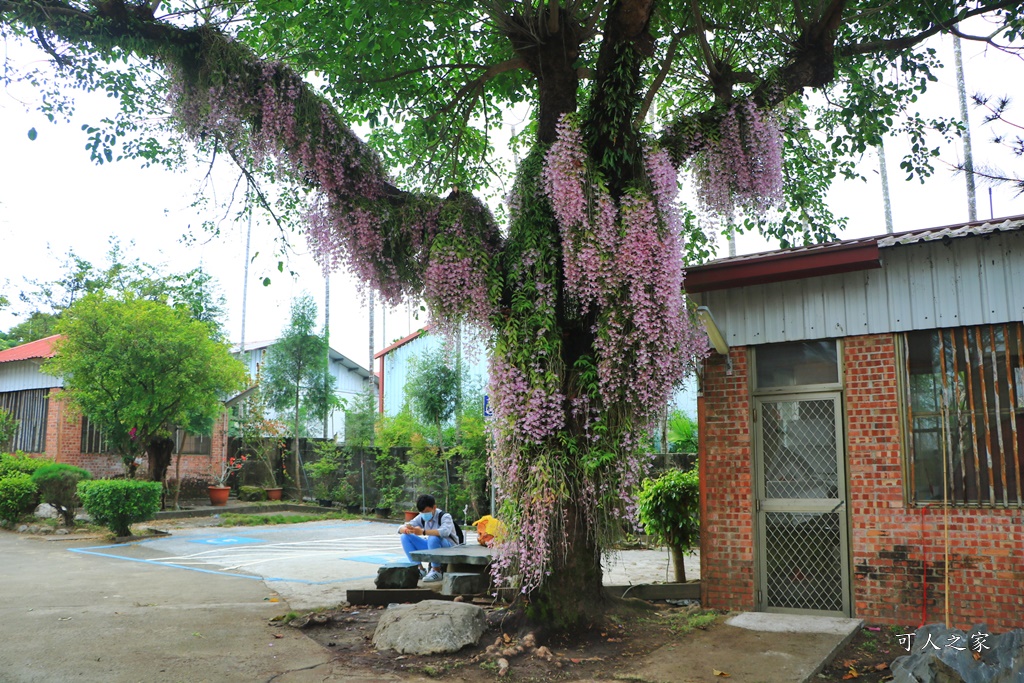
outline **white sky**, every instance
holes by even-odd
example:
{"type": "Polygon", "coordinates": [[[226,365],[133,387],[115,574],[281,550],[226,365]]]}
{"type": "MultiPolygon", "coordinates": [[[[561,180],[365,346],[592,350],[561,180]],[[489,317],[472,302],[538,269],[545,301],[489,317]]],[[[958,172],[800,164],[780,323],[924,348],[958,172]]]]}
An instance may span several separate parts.
{"type": "MultiPolygon", "coordinates": [[[[15,302],[26,278],[48,281],[62,273],[60,265],[69,248],[96,265],[104,264],[109,238],[115,236],[142,261],[165,266],[165,272],[182,272],[201,265],[217,279],[228,305],[227,332],[236,343],[241,335],[246,226],[223,221],[219,238],[208,238],[197,230],[206,217],[189,206],[205,168],[191,168],[177,174],[154,168],[140,170],[134,161],[95,166],[89,160],[80,123],[98,120],[109,105],[104,96],[81,96],[80,110],[90,115],[71,124],[52,125],[36,111],[27,112],[15,93],[0,91],[0,145],[5,163],[0,164],[0,290],[15,302]],[[198,240],[189,248],[179,241],[193,227],[198,240]],[[38,138],[30,142],[26,132],[35,126],[38,138]]],[[[290,300],[303,293],[313,294],[323,315],[324,281],[300,238],[292,241],[301,253],[292,255],[287,266],[300,274],[297,280],[276,271],[272,228],[253,223],[252,253],[261,252],[250,268],[245,335],[248,341],[274,339],[287,324],[290,300]],[[271,276],[271,287],[260,285],[263,276],[271,276]]],[[[927,183],[907,182],[899,166],[905,143],[888,139],[886,147],[895,231],[955,223],[967,219],[965,179],[953,176],[941,162],[927,183]]],[[[331,278],[331,346],[364,366],[369,361],[368,310],[348,276],[339,273],[331,278]]],[[[877,157],[871,156],[862,163],[868,182],[842,183],[829,195],[835,211],[850,216],[850,228],[839,237],[846,238],[882,234],[885,230],[877,157]]],[[[1017,95],[1024,80],[1024,65],[1020,60],[963,43],[968,94],[978,91],[994,96],[1017,95]]],[[[959,111],[949,40],[938,45],[949,65],[921,105],[927,111],[959,111]]],[[[979,126],[980,113],[972,109],[975,162],[1019,169],[1022,161],[990,145],[991,129],[979,126]]],[[[389,311],[382,330],[380,305],[376,317],[375,351],[423,325],[409,310],[389,311]]],[[[1024,214],[1024,200],[1005,188],[993,189],[994,215],[1024,214]]],[[[739,237],[740,254],[773,248],[756,236],[739,237]]],[[[0,315],[0,329],[6,330],[21,320],[22,307],[16,304],[0,315]]],[[[979,185],[978,217],[989,218],[988,189],[979,185]]],[[[221,197],[232,191],[233,177],[225,177],[216,188],[221,197]]],[[[942,159],[953,164],[961,157],[955,148],[944,149],[942,159]]],[[[1024,123],[1024,109],[1011,109],[1010,117],[1024,123]]],[[[728,253],[722,244],[719,255],[728,253]]]]}

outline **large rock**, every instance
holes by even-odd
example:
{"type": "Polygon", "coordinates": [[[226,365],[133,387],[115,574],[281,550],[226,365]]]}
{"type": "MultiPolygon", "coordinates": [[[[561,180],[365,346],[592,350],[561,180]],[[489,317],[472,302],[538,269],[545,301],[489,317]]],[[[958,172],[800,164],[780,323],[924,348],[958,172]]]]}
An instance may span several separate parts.
{"type": "Polygon", "coordinates": [[[407,589],[416,587],[420,577],[419,573],[420,565],[416,563],[390,563],[379,568],[377,577],[374,582],[378,589],[407,589]]]}
{"type": "Polygon", "coordinates": [[[1024,628],[993,636],[985,625],[976,625],[966,632],[935,623],[918,628],[911,642],[910,654],[896,659],[892,664],[893,683],[1024,683],[1024,628]],[[981,659],[975,659],[976,652],[981,659]]]}
{"type": "Polygon", "coordinates": [[[58,513],[55,507],[46,503],[41,503],[35,508],[34,515],[36,518],[47,519],[53,519],[58,517],[58,513]]]}
{"type": "Polygon", "coordinates": [[[379,650],[394,650],[401,654],[431,654],[456,652],[467,645],[476,644],[486,629],[486,617],[483,609],[475,605],[444,601],[429,600],[411,605],[391,605],[381,616],[373,638],[373,644],[379,650]]]}

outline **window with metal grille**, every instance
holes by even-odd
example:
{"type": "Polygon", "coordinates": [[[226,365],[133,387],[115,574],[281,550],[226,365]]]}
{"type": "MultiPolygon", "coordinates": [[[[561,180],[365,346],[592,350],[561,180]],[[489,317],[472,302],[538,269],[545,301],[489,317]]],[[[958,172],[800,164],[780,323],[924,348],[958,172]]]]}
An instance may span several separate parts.
{"type": "Polygon", "coordinates": [[[953,505],[1018,506],[1024,503],[1022,484],[1024,461],[1024,337],[1021,323],[1011,323],[906,333],[903,348],[907,442],[909,454],[909,494],[915,503],[948,502],[953,505]]]}
{"type": "Polygon", "coordinates": [[[200,455],[209,455],[212,451],[212,437],[208,436],[188,433],[184,437],[181,447],[181,454],[200,455]]]}
{"type": "Polygon", "coordinates": [[[11,441],[7,444],[0,443],[0,449],[7,451],[22,451],[30,453],[41,453],[45,451],[46,433],[48,414],[48,389],[35,389],[0,393],[0,409],[4,410],[19,422],[18,427],[11,441]]]}
{"type": "Polygon", "coordinates": [[[97,454],[104,454],[112,452],[108,441],[100,428],[89,420],[88,417],[83,417],[82,423],[80,448],[82,453],[97,454]]]}

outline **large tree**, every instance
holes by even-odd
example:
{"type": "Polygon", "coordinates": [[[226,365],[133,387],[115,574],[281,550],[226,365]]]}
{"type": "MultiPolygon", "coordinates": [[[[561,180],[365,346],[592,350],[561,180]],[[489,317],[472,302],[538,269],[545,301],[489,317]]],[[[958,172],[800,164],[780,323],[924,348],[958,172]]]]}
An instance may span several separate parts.
{"type": "MultiPolygon", "coordinates": [[[[159,110],[165,87],[175,128],[208,152],[236,160],[254,186],[261,174],[289,178],[309,192],[284,195],[290,209],[303,202],[302,220],[310,242],[327,268],[345,264],[391,303],[422,296],[442,329],[475,324],[489,347],[497,450],[494,466],[510,535],[495,563],[504,578],[516,577],[537,619],[563,626],[579,623],[601,590],[600,548],[635,508],[635,486],[643,469],[640,438],[703,345],[690,322],[681,292],[682,238],[692,254],[706,253],[705,225],[754,223],[786,245],[827,238],[840,223],[822,200],[830,180],[887,130],[902,126],[918,143],[904,162],[909,170],[929,171],[925,118],[904,109],[926,85],[937,62],[922,41],[982,14],[992,22],[978,39],[1013,41],[1022,28],[1019,0],[822,0],[703,2],[692,0],[448,0],[444,2],[340,0],[170,1],[0,0],[0,20],[6,28],[35,42],[55,59],[61,79],[123,97],[122,115],[89,131],[91,153],[100,163],[122,153],[159,161],[160,147],[139,125],[147,106],[159,110]],[[515,140],[522,158],[514,173],[502,173],[509,160],[491,134],[508,111],[530,116],[515,140]],[[472,193],[489,182],[510,191],[503,227],[472,193]],[[701,200],[696,207],[679,206],[676,195],[679,170],[693,173],[701,200]],[[812,89],[826,90],[827,108],[814,111],[805,96],[812,89]],[[369,126],[366,144],[347,126],[369,126]]],[[[56,117],[67,104],[53,80],[44,82],[44,110],[56,117]]]]}
{"type": "Polygon", "coordinates": [[[175,426],[190,426],[204,421],[210,423],[223,409],[222,400],[245,385],[245,367],[232,357],[226,344],[211,338],[210,327],[182,310],[155,301],[138,299],[129,293],[120,299],[95,292],[81,299],[64,311],[56,331],[63,336],[56,344],[55,355],[42,366],[46,372],[63,377],[66,398],[102,430],[110,445],[128,467],[136,457],[152,451],[167,438],[175,426]]]}

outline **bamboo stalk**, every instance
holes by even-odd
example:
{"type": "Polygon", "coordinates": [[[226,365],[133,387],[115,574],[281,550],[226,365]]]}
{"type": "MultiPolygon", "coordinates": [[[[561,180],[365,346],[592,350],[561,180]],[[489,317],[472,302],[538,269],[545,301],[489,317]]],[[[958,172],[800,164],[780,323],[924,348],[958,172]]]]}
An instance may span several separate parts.
{"type": "Polygon", "coordinates": [[[949,442],[948,430],[949,406],[951,395],[947,390],[944,341],[940,330],[939,337],[940,364],[943,388],[939,406],[941,424],[940,439],[942,462],[943,518],[944,548],[944,614],[946,627],[950,628],[949,587],[949,554],[948,525],[949,495],[947,457],[949,442]]]}
{"type": "Polygon", "coordinates": [[[978,451],[979,439],[977,427],[975,403],[974,398],[974,385],[971,366],[970,346],[967,328],[962,328],[965,354],[968,407],[971,419],[972,451],[974,470],[975,489],[979,502],[981,497],[980,458],[978,451]]]}
{"type": "Polygon", "coordinates": [[[974,330],[980,362],[979,367],[979,377],[982,400],[982,413],[985,435],[986,461],[988,478],[989,500],[990,505],[995,506],[994,475],[993,470],[991,428],[989,422],[989,416],[987,390],[984,359],[984,347],[980,326],[974,330]]]}
{"type": "MultiPolygon", "coordinates": [[[[1005,324],[1002,328],[1002,337],[1006,346],[1007,374],[1007,395],[1010,402],[1007,406],[1007,413],[1010,417],[1010,436],[1013,443],[1014,471],[1016,487],[1014,491],[1014,496],[1017,500],[1017,505],[1021,504],[1021,487],[1020,446],[1017,442],[1017,418],[1016,407],[1018,398],[1014,381],[1013,354],[1010,337],[1016,337],[1019,344],[1020,338],[1015,329],[1005,324]]],[[[1003,455],[1005,460],[1008,455],[1003,455]]]]}
{"type": "MultiPolygon", "coordinates": [[[[1008,506],[1007,485],[1007,453],[1004,444],[1001,415],[1000,387],[998,380],[998,358],[996,344],[996,327],[992,326],[989,332],[989,350],[991,358],[992,371],[991,375],[993,384],[993,396],[996,438],[999,456],[999,478],[1002,488],[1002,502],[1003,506],[1008,506]]],[[[1004,334],[1004,348],[1006,340],[1004,334]]]]}

